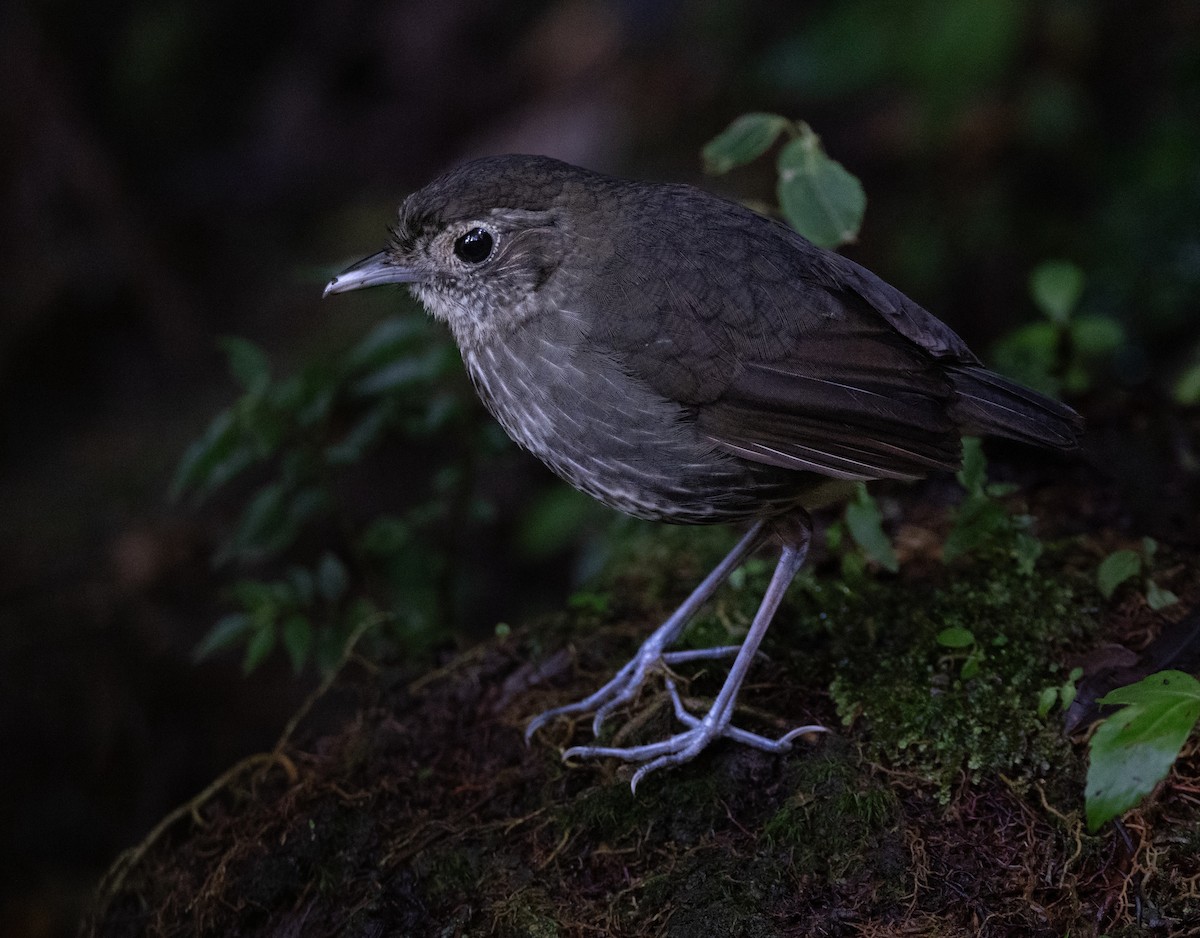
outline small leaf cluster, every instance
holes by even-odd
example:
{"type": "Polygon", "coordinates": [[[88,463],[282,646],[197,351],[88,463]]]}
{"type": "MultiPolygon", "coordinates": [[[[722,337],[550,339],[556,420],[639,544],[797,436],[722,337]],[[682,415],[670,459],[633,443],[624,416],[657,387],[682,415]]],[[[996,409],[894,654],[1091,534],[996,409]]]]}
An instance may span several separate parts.
{"type": "Polygon", "coordinates": [[[313,659],[322,667],[337,661],[344,638],[382,606],[405,610],[389,620],[405,636],[432,636],[446,563],[427,535],[450,519],[470,492],[470,468],[452,464],[432,477],[428,496],[393,513],[358,519],[345,475],[393,431],[431,442],[439,435],[469,439],[476,448],[499,445],[496,436],[464,433],[470,400],[453,347],[429,328],[423,316],[409,315],[386,319],[351,349],[306,365],[293,374],[277,378],[264,351],[242,337],[222,341],[231,374],[243,391],[185,452],[173,484],[173,493],[205,504],[221,491],[240,508],[231,531],[215,553],[216,566],[255,574],[239,580],[229,590],[235,610],[219,621],[195,651],[198,659],[232,646],[244,647],[243,668],[248,674],[280,646],[298,671],[313,659]]]}
{"type": "Polygon", "coordinates": [[[826,530],[826,543],[831,552],[840,553],[843,577],[848,580],[856,580],[864,574],[868,561],[894,574],[899,571],[899,560],[890,539],[883,528],[883,515],[878,503],[863,483],[856,483],[853,497],[847,503],[841,519],[832,523],[826,530]]]}
{"type": "Polygon", "coordinates": [[[1050,259],[1031,271],[1029,288],[1032,299],[1043,316],[1042,320],[1019,328],[998,342],[992,353],[997,370],[1051,396],[1084,393],[1092,388],[1126,340],[1125,331],[1119,322],[1106,316],[1079,314],[1078,309],[1086,285],[1083,271],[1072,262],[1050,259]]]}
{"type": "Polygon", "coordinates": [[[793,228],[818,246],[831,249],[856,240],[866,208],[866,196],[859,180],[825,152],[818,136],[807,123],[768,113],[748,113],[737,118],[702,149],[706,169],[712,174],[721,174],[752,161],[770,149],[781,136],[788,138],[776,160],[778,176],[777,198],[784,217],[793,228]]]}
{"type": "Polygon", "coordinates": [[[1144,576],[1143,580],[1147,604],[1156,612],[1180,601],[1173,592],[1160,586],[1150,575],[1159,544],[1152,538],[1144,537],[1140,550],[1125,549],[1117,550],[1103,560],[1097,570],[1097,586],[1105,599],[1110,599],[1121,585],[1140,576],[1144,576]]]}
{"type": "Polygon", "coordinates": [[[947,564],[986,545],[1007,544],[1020,572],[1030,576],[1043,549],[1041,542],[1029,532],[1034,520],[1029,515],[1013,515],[1001,500],[1015,491],[1015,485],[987,482],[987,465],[980,440],[972,436],[963,439],[963,463],[956,477],[967,494],[956,510],[952,528],[943,546],[943,559],[947,564]]]}

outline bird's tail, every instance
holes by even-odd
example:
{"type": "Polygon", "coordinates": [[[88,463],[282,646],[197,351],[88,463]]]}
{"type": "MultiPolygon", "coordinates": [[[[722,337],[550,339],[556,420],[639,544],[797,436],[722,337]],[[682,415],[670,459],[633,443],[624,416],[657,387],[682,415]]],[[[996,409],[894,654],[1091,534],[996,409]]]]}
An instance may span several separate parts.
{"type": "Polygon", "coordinates": [[[1035,445],[1065,450],[1076,449],[1083,429],[1083,419],[1071,408],[1055,400],[981,367],[971,366],[958,366],[947,370],[958,396],[951,414],[963,432],[996,435],[1035,445]]]}

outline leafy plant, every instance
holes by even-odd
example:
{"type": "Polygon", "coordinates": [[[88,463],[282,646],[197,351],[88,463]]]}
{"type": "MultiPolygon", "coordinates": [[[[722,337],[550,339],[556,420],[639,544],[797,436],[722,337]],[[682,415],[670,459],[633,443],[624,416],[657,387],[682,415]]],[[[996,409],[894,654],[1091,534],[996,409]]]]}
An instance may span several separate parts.
{"type": "Polygon", "coordinates": [[[938,644],[955,652],[965,652],[965,657],[960,668],[959,676],[964,680],[968,680],[977,674],[985,657],[984,651],[977,641],[974,633],[970,630],[960,626],[953,626],[942,630],[935,638],[938,644]]]}
{"type": "Polygon", "coordinates": [[[1083,674],[1083,670],[1080,666],[1071,669],[1066,679],[1062,684],[1049,686],[1043,689],[1040,695],[1037,710],[1039,717],[1044,718],[1049,714],[1056,704],[1060,704],[1063,710],[1069,708],[1076,698],[1077,692],[1077,683],[1083,674]]]}
{"type": "Polygon", "coordinates": [[[453,575],[437,533],[472,512],[473,464],[503,444],[498,434],[471,432],[469,396],[452,346],[433,332],[422,315],[387,318],[354,347],[281,378],[273,377],[266,353],[245,338],[223,340],[230,370],[243,394],[216,417],[183,457],[172,486],[175,496],[189,495],[199,505],[228,490],[241,507],[231,533],[215,552],[218,567],[256,572],[229,589],[235,610],[221,619],[195,650],[198,659],[230,647],[243,646],[243,668],[248,674],[278,647],[283,649],[298,672],[311,660],[324,667],[338,660],[343,640],[365,619],[376,615],[409,643],[429,642],[444,625],[446,578],[453,575]],[[451,434],[468,445],[455,447],[448,466],[430,478],[428,491],[417,497],[398,498],[395,512],[360,517],[344,477],[393,430],[427,442],[451,434]],[[400,610],[393,615],[378,616],[380,608],[400,610]]]}
{"type": "Polygon", "coordinates": [[[819,246],[833,248],[856,240],[865,213],[866,196],[859,180],[825,152],[817,135],[807,123],[768,113],[749,113],[739,117],[703,148],[703,157],[709,173],[722,174],[762,156],[782,135],[788,139],[777,156],[777,198],[784,217],[793,228],[819,246]]]}
{"type": "Polygon", "coordinates": [[[1042,551],[1041,542],[1029,532],[1033,519],[1027,515],[1012,515],[1001,500],[1015,491],[1015,485],[988,482],[986,475],[986,458],[983,453],[981,443],[977,438],[968,437],[963,440],[963,463],[956,477],[967,494],[955,512],[953,526],[943,546],[943,559],[948,563],[985,545],[1004,543],[1017,562],[1019,571],[1029,575],[1042,551]]]}
{"type": "Polygon", "coordinates": [[[1097,570],[1097,586],[1105,599],[1110,599],[1122,584],[1144,573],[1144,586],[1147,603],[1153,610],[1157,611],[1179,602],[1177,597],[1173,592],[1158,585],[1150,576],[1158,546],[1154,538],[1144,537],[1139,551],[1125,549],[1117,550],[1103,560],[1097,570]]]}
{"type": "Polygon", "coordinates": [[[1138,683],[1115,689],[1099,700],[1101,704],[1118,705],[1122,708],[1104,720],[1092,735],[1086,787],[1086,813],[1089,830],[1095,831],[1104,823],[1139,803],[1166,776],[1200,717],[1200,681],[1183,672],[1165,671],[1148,676],[1138,683]]]}
{"type": "Polygon", "coordinates": [[[1086,279],[1081,269],[1069,261],[1051,260],[1041,264],[1031,272],[1029,286],[1031,297],[1045,319],[1022,327],[998,342],[993,351],[993,359],[998,370],[1052,396],[1083,393],[1094,385],[1097,373],[1109,363],[1115,353],[1125,342],[1125,332],[1120,323],[1107,317],[1077,313],[1086,279]]]}

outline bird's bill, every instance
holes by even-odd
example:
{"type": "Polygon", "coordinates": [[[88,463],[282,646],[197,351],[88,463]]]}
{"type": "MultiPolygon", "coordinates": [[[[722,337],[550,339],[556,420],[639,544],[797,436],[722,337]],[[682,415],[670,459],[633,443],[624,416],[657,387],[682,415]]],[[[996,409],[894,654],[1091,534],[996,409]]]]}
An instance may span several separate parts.
{"type": "Polygon", "coordinates": [[[356,263],[339,274],[330,281],[325,288],[323,296],[350,291],[366,287],[391,283],[410,283],[419,280],[416,272],[411,268],[395,263],[388,251],[382,251],[356,263]]]}

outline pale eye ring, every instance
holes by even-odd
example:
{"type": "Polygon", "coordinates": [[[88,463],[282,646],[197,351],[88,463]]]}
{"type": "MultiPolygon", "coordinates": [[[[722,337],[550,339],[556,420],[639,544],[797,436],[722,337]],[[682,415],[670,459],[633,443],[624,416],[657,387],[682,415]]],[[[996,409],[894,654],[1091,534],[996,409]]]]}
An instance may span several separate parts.
{"type": "Polygon", "coordinates": [[[473,227],[457,238],[453,247],[454,253],[460,260],[473,265],[481,263],[491,257],[495,244],[495,238],[487,229],[480,227],[473,227]]]}

